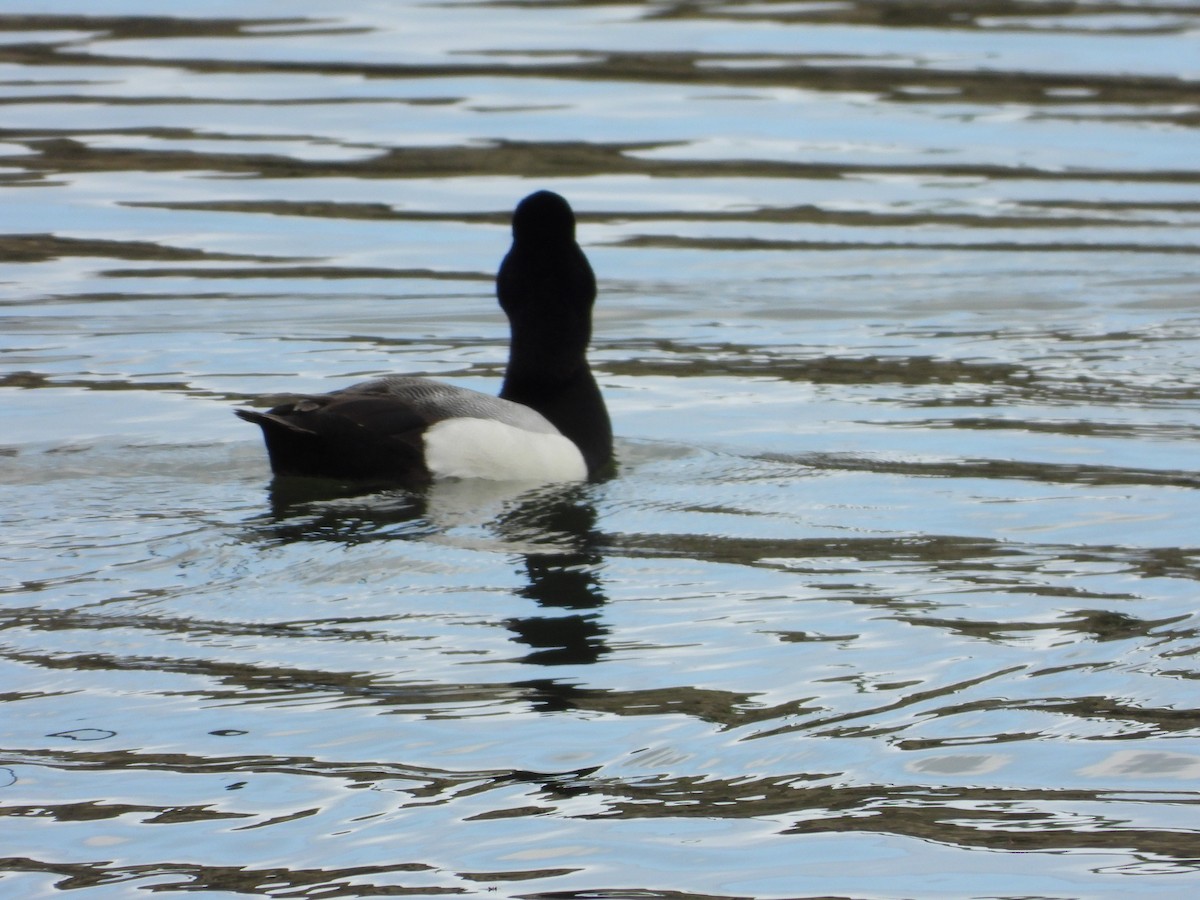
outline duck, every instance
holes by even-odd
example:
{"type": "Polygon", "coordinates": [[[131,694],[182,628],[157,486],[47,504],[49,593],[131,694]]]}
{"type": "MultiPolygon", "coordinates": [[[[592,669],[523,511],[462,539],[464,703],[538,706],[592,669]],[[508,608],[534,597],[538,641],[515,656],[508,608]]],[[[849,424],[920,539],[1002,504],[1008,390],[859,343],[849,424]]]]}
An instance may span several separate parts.
{"type": "Polygon", "coordinates": [[[613,464],[613,435],[608,410],[587,359],[597,290],[594,272],[576,240],[576,219],[570,204],[557,193],[542,189],[520,200],[512,216],[512,243],[498,270],[495,295],[510,325],[509,356],[498,397],[423,377],[389,375],[321,394],[290,394],[266,411],[239,407],[234,414],[261,428],[273,475],[393,483],[413,488],[443,479],[485,479],[494,481],[575,482],[600,478],[613,464]]]}

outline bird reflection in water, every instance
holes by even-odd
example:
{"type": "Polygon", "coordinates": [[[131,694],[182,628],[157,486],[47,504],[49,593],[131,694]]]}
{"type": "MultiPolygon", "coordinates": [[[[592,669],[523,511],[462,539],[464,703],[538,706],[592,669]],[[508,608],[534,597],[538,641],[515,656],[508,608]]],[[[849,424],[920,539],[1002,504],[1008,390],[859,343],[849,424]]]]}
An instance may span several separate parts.
{"type": "MultiPolygon", "coordinates": [[[[536,603],[540,614],[506,620],[515,640],[531,649],[522,662],[545,667],[596,663],[608,650],[598,611],[606,601],[599,573],[603,562],[596,510],[589,496],[593,485],[572,483],[521,489],[519,485],[482,481],[438,481],[422,491],[392,490],[354,492],[341,483],[314,478],[275,478],[270,489],[270,514],[259,520],[256,532],[270,541],[289,544],[304,541],[339,542],[350,545],[374,541],[437,539],[467,527],[481,526],[489,536],[488,549],[516,551],[525,580],[515,593],[536,603]]],[[[540,705],[571,705],[564,697],[554,698],[565,686],[529,682],[541,697],[540,705]]]]}
{"type": "Polygon", "coordinates": [[[572,485],[528,502],[520,503],[507,510],[496,522],[497,532],[517,540],[523,536],[547,543],[546,552],[526,552],[522,553],[527,583],[519,592],[548,613],[561,609],[561,614],[533,616],[510,621],[508,625],[519,641],[534,649],[525,658],[526,662],[543,665],[583,664],[596,662],[606,650],[604,638],[608,631],[600,624],[597,610],[605,601],[598,573],[602,562],[596,525],[596,510],[587,498],[587,487],[572,485]]]}

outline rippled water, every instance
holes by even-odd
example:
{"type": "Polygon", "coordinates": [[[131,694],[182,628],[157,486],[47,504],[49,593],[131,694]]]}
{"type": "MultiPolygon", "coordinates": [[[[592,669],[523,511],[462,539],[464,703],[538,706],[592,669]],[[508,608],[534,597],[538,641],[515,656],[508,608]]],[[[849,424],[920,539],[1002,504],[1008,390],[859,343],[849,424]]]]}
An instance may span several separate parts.
{"type": "Polygon", "coordinates": [[[215,895],[583,898],[1004,897],[1191,896],[1200,886],[1199,664],[1200,202],[1200,3],[1113,2],[377,3],[10,0],[0,11],[0,610],[0,896],[28,897],[81,888],[88,900],[187,890],[215,895]],[[570,198],[601,287],[593,359],[618,432],[619,474],[599,484],[542,489],[445,483],[423,495],[324,496],[272,485],[259,437],[230,410],[280,389],[328,390],[379,372],[424,373],[494,392],[508,338],[491,290],[515,201],[541,186],[570,198]]]}

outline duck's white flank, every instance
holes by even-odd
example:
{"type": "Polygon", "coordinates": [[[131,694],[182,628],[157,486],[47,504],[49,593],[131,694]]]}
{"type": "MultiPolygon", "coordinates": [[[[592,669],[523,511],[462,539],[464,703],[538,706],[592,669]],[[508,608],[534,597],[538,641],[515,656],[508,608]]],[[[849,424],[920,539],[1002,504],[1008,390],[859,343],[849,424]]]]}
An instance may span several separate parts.
{"type": "Polygon", "coordinates": [[[479,478],[497,481],[531,481],[543,483],[587,480],[587,466],[577,446],[562,434],[533,432],[495,420],[463,417],[446,419],[429,427],[423,435],[426,465],[434,478],[479,478]]]}

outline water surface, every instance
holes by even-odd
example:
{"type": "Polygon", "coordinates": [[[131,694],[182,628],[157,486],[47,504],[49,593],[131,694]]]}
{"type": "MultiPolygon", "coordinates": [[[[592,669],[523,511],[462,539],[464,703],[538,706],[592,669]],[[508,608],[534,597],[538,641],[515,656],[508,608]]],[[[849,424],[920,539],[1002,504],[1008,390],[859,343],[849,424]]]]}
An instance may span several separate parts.
{"type": "Polygon", "coordinates": [[[541,898],[1050,897],[1189,896],[1199,885],[1200,713],[1196,706],[1200,400],[1200,171],[1197,167],[1200,7],[1192,3],[340,3],[215,2],[188,10],[131,0],[53,1],[0,9],[0,596],[0,896],[29,897],[81,889],[89,900],[187,891],[222,896],[471,896],[541,898]],[[272,482],[258,435],[230,411],[279,390],[326,390],[386,372],[427,374],[486,391],[497,389],[508,338],[492,289],[516,201],[542,187],[571,200],[601,287],[592,360],[618,431],[618,475],[574,487],[442,484],[424,494],[335,492],[272,482]]]}

